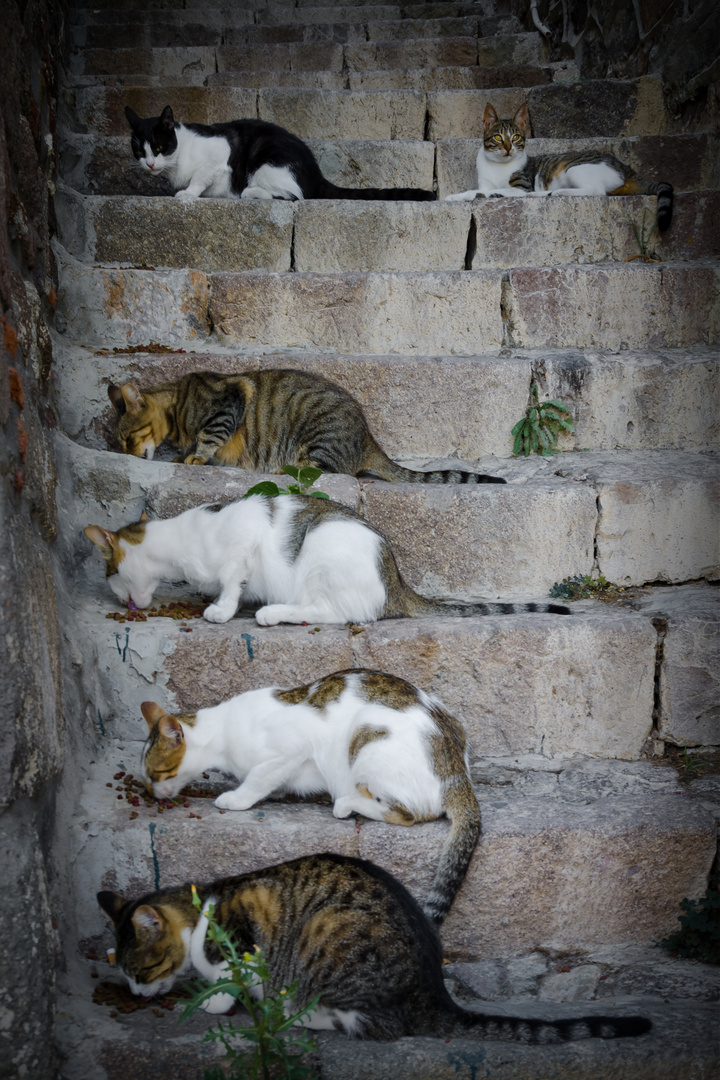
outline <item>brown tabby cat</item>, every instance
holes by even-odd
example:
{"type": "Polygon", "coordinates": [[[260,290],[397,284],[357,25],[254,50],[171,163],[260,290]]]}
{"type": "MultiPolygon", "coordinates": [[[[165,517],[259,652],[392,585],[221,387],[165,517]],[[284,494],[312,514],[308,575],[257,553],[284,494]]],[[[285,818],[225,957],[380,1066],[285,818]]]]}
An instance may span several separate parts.
{"type": "Polygon", "coordinates": [[[562,154],[548,154],[529,157],[525,149],[530,127],[528,111],[525,105],[519,108],[512,119],[501,119],[490,102],[485,107],[483,143],[476,158],[478,188],[448,196],[446,201],[470,201],[477,197],[548,195],[572,195],[576,196],[649,194],[657,196],[657,224],[660,231],[666,230],[671,225],[673,206],[673,186],[667,182],[649,183],[638,178],[631,168],[612,155],[601,151],[584,150],[562,154]]]}
{"type": "MultiPolygon", "coordinates": [[[[609,1038],[644,1034],[653,1026],[646,1018],[596,1016],[555,1021],[483,1015],[466,1011],[454,1003],[443,983],[441,946],[437,932],[405,887],[389,873],[370,862],[335,854],[316,854],[197,888],[204,909],[212,902],[216,919],[232,934],[241,953],[257,945],[264,951],[275,988],[298,982],[296,1009],[319,995],[320,1003],[305,1025],[318,1029],[340,1028],[351,1036],[389,1040],[411,1035],[438,1036],[465,1036],[530,1043],[566,1042],[595,1036],[609,1038]]],[[[224,975],[224,966],[215,946],[205,943],[207,920],[193,907],[189,884],[128,901],[114,892],[98,892],[98,901],[116,925],[117,960],[134,993],[148,997],[167,992],[179,975],[193,968],[212,983],[224,975]]],[[[208,1000],[208,1012],[226,1012],[235,1002],[230,995],[219,993],[208,1000]]]]}
{"type": "Polygon", "coordinates": [[[115,436],[123,453],[150,459],[164,439],[183,450],[177,460],[189,464],[231,465],[266,472],[280,472],[284,465],[314,465],[326,472],[353,475],[372,473],[384,480],[423,483],[505,483],[504,478],[452,470],[422,472],[403,468],[386,455],[371,434],[359,403],[346,391],[321,376],[293,370],[273,369],[228,375],[205,372],[192,373],[151,390],[141,390],[132,383],[108,386],[109,396],[118,413],[115,436]]]}

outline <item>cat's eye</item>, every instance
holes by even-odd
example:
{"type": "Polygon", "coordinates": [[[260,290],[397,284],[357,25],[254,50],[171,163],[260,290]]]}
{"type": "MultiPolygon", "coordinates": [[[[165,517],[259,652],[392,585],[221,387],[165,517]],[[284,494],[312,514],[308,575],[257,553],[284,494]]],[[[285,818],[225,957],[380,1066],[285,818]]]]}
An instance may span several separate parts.
{"type": "Polygon", "coordinates": [[[502,137],[500,134],[496,134],[494,137],[494,141],[502,142],[502,137]]]}

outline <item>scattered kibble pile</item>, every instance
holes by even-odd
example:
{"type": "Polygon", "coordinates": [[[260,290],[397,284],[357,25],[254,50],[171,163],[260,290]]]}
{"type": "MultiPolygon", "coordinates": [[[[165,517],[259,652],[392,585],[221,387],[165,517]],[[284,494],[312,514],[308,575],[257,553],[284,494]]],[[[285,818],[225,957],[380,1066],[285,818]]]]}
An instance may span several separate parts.
{"type": "Polygon", "coordinates": [[[123,612],[117,611],[107,613],[105,617],[121,623],[130,622],[142,622],[155,617],[164,617],[176,620],[187,620],[201,618],[207,603],[195,603],[183,601],[174,601],[158,607],[154,606],[145,611],[137,609],[129,609],[123,612]]]}
{"type": "Polygon", "coordinates": [[[159,998],[153,1000],[153,1004],[139,997],[134,996],[126,985],[107,980],[103,980],[96,985],[93,992],[93,1003],[100,1005],[105,1005],[111,1008],[111,1016],[116,1017],[121,1013],[126,1014],[149,1008],[157,1017],[163,1017],[167,1011],[172,1011],[178,1001],[186,1000],[190,995],[179,989],[159,998]]]}
{"type": "MultiPolygon", "coordinates": [[[[116,789],[118,800],[126,802],[132,809],[130,820],[138,818],[138,810],[143,804],[154,811],[152,816],[179,808],[190,810],[189,798],[216,798],[218,790],[208,786],[196,785],[188,787],[183,794],[172,799],[166,798],[156,800],[152,794],[146,789],[143,781],[135,778],[133,774],[120,770],[112,775],[115,783],[107,782],[106,787],[116,789]]],[[[188,816],[201,820],[203,815],[191,811],[188,816]]],[[[203,774],[205,779],[209,779],[209,774],[203,774]]]]}

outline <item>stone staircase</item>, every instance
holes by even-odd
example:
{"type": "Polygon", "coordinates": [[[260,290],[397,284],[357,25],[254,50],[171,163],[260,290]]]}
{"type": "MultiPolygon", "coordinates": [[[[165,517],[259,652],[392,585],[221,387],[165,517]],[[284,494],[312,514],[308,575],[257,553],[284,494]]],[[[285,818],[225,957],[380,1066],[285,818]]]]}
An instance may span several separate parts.
{"type": "Polygon", "coordinates": [[[654,945],[674,929],[681,899],[702,895],[716,854],[720,785],[712,775],[688,782],[662,762],[665,746],[717,746],[718,535],[720,175],[714,133],[683,130],[665,110],[659,80],[582,80],[571,61],[551,61],[544,41],[492,2],[310,6],[285,0],[258,9],[210,8],[196,0],[148,0],[136,9],[108,0],[70,7],[71,60],[64,90],[57,195],[59,288],[56,315],[54,408],[66,645],[77,678],[66,696],[72,756],[57,803],[68,869],[63,984],[58,1020],[63,1080],[196,1080],[211,1049],[199,1041],[207,1018],[180,1026],[151,1012],[114,1018],[90,997],[110,935],[94,897],[100,887],[131,893],[243,871],[308,852],[330,850],[372,858],[424,895],[448,824],[439,821],[410,830],[334,818],[326,805],[274,801],[242,814],[219,814],[208,797],[172,811],[129,806],[121,773],[137,773],[145,728],[138,705],[149,697],[179,710],[211,705],[235,692],[275,683],[288,687],[349,666],[379,666],[440,695],[468,729],[484,834],[443,932],[451,990],[482,1009],[537,1015],[642,1010],[657,1023],[653,1036],[613,1043],[533,1048],[407,1039],[391,1046],[356,1045],[332,1034],[318,1039],[322,1080],[476,1077],[621,1077],[705,1080],[718,1062],[710,1031],[720,980],[705,966],[671,959],[654,945]],[[379,622],[361,628],[258,627],[248,611],[225,626],[158,618],[130,625],[105,618],[116,606],[82,528],[92,522],[114,528],[147,512],[165,517],[202,502],[238,497],[259,478],[241,471],[141,461],[108,451],[112,420],[106,384],[133,379],[146,386],[197,369],[230,371],[290,365],[327,375],[358,397],[385,451],[410,466],[467,463],[508,478],[506,487],[421,487],[329,475],[318,485],[388,535],[406,579],[422,593],[444,597],[541,598],[565,576],[595,572],[632,589],[623,602],[580,601],[569,619],[540,615],[379,622]],[[173,202],[160,178],[145,178],[132,159],[122,106],[153,116],[168,102],[180,120],[202,122],[252,116],[280,123],[309,141],[329,179],[348,186],[433,186],[440,197],[471,186],[486,100],[503,113],[527,101],[533,125],[532,151],[607,146],[649,179],[670,179],[677,189],[673,228],[655,247],[661,262],[644,262],[635,235],[654,220],[654,198],[488,201],[469,204],[173,202]],[[556,458],[513,459],[510,428],[524,414],[533,377],[544,395],[566,401],[576,422],[556,458]]]}

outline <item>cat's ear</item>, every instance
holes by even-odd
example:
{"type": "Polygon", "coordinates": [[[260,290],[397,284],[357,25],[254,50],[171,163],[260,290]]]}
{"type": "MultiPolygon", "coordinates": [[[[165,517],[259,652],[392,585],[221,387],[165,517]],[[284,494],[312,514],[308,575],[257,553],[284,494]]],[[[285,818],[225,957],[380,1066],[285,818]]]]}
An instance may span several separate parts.
{"type": "Polygon", "coordinates": [[[516,112],[513,118],[513,122],[523,133],[529,129],[529,115],[527,105],[523,104],[516,112]]]}
{"type": "Polygon", "coordinates": [[[146,406],[146,400],[142,393],[136,385],[132,383],[126,383],[119,389],[124,402],[125,408],[131,415],[139,414],[146,406]]]}
{"type": "Polygon", "coordinates": [[[124,112],[127,120],[132,129],[137,129],[141,123],[141,119],[129,106],[125,106],[124,112]]]}
{"type": "Polygon", "coordinates": [[[494,107],[488,102],[486,105],[484,112],[484,129],[486,133],[489,130],[498,123],[498,115],[494,107]]]}
{"type": "Polygon", "coordinates": [[[119,917],[127,902],[124,898],[117,893],[110,891],[102,891],[97,893],[97,899],[99,904],[114,923],[117,923],[119,917]]]}
{"type": "Polygon", "coordinates": [[[171,106],[167,105],[162,111],[160,119],[163,128],[167,130],[173,130],[175,126],[173,112],[171,106]]]}
{"type": "Polygon", "coordinates": [[[184,740],[184,735],[182,727],[179,721],[174,717],[165,713],[158,721],[160,734],[167,740],[176,745],[180,745],[184,740]]]}
{"type": "Polygon", "coordinates": [[[84,529],[84,533],[89,540],[99,548],[103,556],[106,560],[112,557],[113,551],[113,544],[116,538],[115,534],[111,531],[95,525],[90,525],[84,529]]]}
{"type": "Polygon", "coordinates": [[[135,929],[137,936],[151,940],[155,940],[161,936],[164,930],[164,923],[162,918],[155,908],[149,905],[140,905],[134,912],[131,920],[135,929]]]}
{"type": "Polygon", "coordinates": [[[126,410],[125,400],[123,396],[121,388],[112,383],[108,384],[108,396],[111,402],[119,414],[123,415],[126,410]]]}
{"type": "Polygon", "coordinates": [[[142,714],[148,725],[151,730],[159,720],[167,715],[160,705],[151,701],[144,701],[140,706],[142,714]]]}
{"type": "Polygon", "coordinates": [[[140,523],[145,523],[149,521],[150,519],[146,512],[143,510],[139,519],[140,523]]]}

